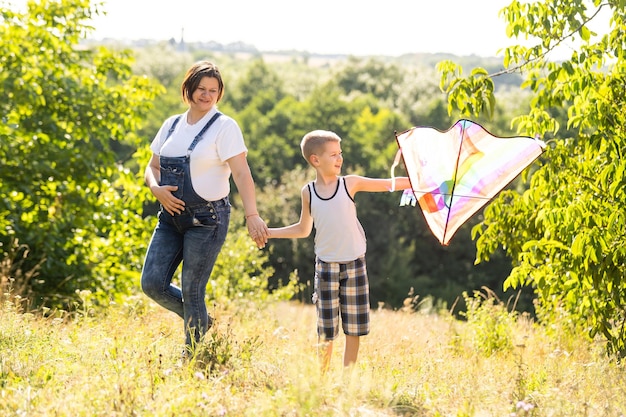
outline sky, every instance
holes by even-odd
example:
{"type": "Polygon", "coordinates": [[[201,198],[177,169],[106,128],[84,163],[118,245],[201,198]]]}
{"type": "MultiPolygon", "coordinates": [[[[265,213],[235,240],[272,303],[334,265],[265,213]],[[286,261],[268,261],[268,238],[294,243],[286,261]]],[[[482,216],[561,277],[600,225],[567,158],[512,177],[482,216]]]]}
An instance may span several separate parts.
{"type": "Polygon", "coordinates": [[[186,42],[201,41],[214,41],[225,44],[242,41],[262,51],[295,50],[313,53],[396,56],[407,53],[432,53],[443,52],[463,55],[496,56],[498,50],[512,43],[506,38],[504,22],[498,17],[499,10],[508,5],[510,0],[273,0],[224,0],[218,1],[196,0],[103,0],[106,16],[98,17],[92,22],[96,29],[92,39],[112,38],[121,39],[180,39],[182,34],[186,42]]]}
{"type": "MultiPolygon", "coordinates": [[[[379,55],[392,56],[415,53],[450,53],[456,55],[476,55],[484,57],[502,56],[499,50],[514,44],[530,42],[506,38],[505,25],[498,12],[508,5],[512,0],[218,0],[92,0],[92,4],[103,3],[102,14],[91,21],[96,30],[89,37],[96,40],[107,38],[123,40],[153,39],[158,40],[183,39],[187,42],[217,42],[224,45],[241,42],[251,45],[263,52],[293,50],[317,54],[335,54],[365,56],[379,55]]],[[[566,44],[550,56],[555,59],[570,56],[572,46],[566,44]]],[[[608,15],[593,29],[602,33],[608,26],[608,15]]],[[[4,0],[18,7],[24,7],[27,0],[4,0]]]]}

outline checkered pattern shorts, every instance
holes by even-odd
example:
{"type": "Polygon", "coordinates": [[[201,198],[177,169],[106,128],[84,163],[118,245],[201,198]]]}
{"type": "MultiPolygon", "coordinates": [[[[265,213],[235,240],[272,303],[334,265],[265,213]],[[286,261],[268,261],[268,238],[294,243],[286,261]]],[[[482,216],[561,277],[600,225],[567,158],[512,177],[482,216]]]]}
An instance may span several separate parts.
{"type": "Polygon", "coordinates": [[[326,340],[334,340],[339,334],[339,318],[340,316],[344,334],[352,336],[361,336],[369,334],[370,328],[370,319],[369,284],[366,269],[365,256],[347,263],[339,263],[335,262],[329,263],[316,259],[313,302],[316,306],[318,319],[317,324],[318,335],[326,340]]]}

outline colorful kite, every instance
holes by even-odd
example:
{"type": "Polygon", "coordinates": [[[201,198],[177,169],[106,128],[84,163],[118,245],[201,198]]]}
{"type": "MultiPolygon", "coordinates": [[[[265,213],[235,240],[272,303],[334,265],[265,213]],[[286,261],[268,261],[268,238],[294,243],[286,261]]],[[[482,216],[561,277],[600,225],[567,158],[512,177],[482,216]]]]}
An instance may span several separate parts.
{"type": "Polygon", "coordinates": [[[442,245],[447,245],[457,230],[474,214],[493,198],[527,167],[542,154],[545,148],[545,142],[529,137],[498,137],[491,134],[480,125],[469,120],[460,120],[445,132],[429,127],[414,127],[396,136],[397,143],[400,148],[392,169],[392,174],[401,154],[413,189],[405,190],[400,205],[415,204],[415,199],[419,203],[428,225],[442,245]]]}

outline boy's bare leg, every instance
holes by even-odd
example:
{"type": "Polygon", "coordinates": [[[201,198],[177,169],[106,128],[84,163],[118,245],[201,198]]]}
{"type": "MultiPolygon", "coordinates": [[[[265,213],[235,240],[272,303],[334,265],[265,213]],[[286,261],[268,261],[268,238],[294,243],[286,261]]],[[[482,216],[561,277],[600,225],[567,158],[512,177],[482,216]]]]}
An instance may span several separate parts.
{"type": "Polygon", "coordinates": [[[356,363],[357,358],[359,349],[359,344],[360,340],[359,336],[350,336],[346,335],[345,349],[344,356],[344,367],[347,367],[356,363]]]}

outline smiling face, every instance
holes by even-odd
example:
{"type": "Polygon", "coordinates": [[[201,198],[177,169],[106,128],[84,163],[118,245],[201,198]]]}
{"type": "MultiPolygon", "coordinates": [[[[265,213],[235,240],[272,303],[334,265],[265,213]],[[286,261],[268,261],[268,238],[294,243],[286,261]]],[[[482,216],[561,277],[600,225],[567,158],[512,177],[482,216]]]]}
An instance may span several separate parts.
{"type": "Polygon", "coordinates": [[[189,68],[181,85],[181,93],[183,101],[190,106],[195,105],[200,108],[196,109],[202,113],[208,111],[220,101],[224,93],[224,85],[220,71],[215,65],[207,61],[199,61],[189,68]]]}
{"type": "Polygon", "coordinates": [[[204,76],[200,81],[197,87],[193,92],[191,96],[191,100],[189,102],[190,108],[194,111],[205,113],[209,111],[219,100],[221,91],[218,80],[214,77],[204,76]]]}
{"type": "Polygon", "coordinates": [[[328,141],[322,145],[322,152],[311,155],[311,162],[323,175],[338,175],[340,174],[343,161],[341,146],[339,141],[328,141]]]}

